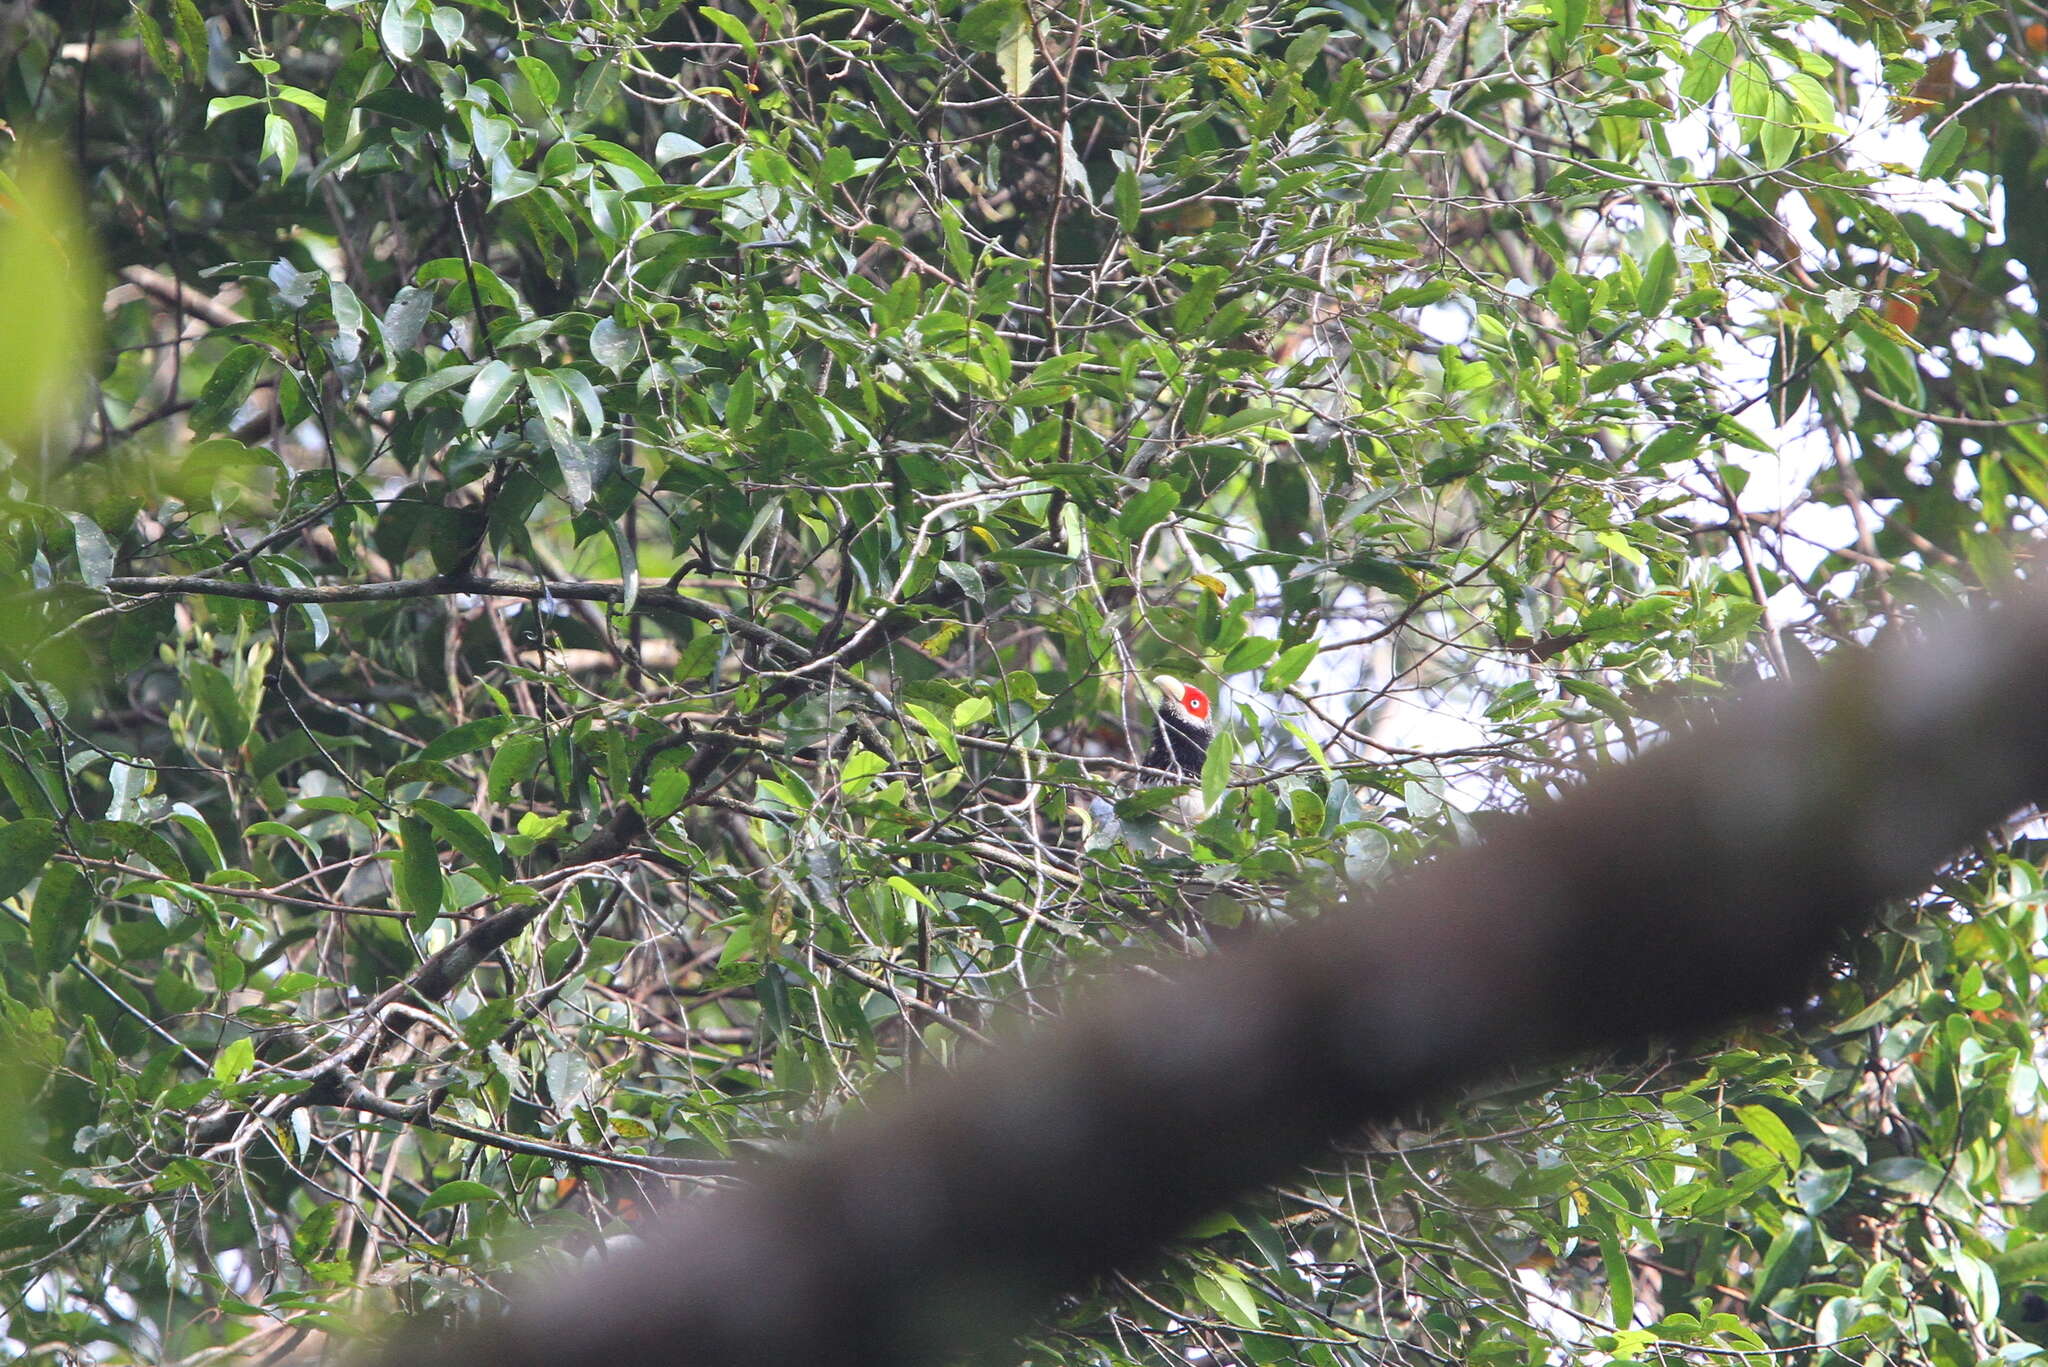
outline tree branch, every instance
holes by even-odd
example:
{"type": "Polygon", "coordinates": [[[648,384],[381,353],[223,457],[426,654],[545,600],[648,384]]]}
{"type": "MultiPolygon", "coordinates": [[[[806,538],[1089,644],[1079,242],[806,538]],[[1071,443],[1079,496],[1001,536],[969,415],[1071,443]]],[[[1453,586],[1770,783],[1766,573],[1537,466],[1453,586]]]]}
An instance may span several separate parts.
{"type": "Polygon", "coordinates": [[[646,1257],[532,1291],[508,1314],[443,1345],[403,1342],[384,1361],[455,1367],[595,1367],[631,1363],[803,1362],[809,1367],[901,1367],[947,1359],[1010,1330],[1054,1293],[1141,1258],[1235,1195],[1278,1178],[1370,1119],[1392,1117],[1517,1060],[1715,1026],[1798,999],[1836,941],[1881,899],[1910,892],[1961,844],[2048,787],[2048,598],[1953,622],[1928,646],[1838,660],[1803,686],[1766,685],[1719,725],[1683,737],[1371,896],[1316,920],[1150,976],[1128,975],[1079,1003],[1066,1020],[841,1126],[791,1162],[759,1169],[751,1186],[694,1204],[652,1234],[646,1257]]]}
{"type": "MultiPolygon", "coordinates": [[[[405,580],[324,585],[278,585],[196,576],[119,577],[108,580],[109,591],[136,596],[188,595],[226,597],[277,605],[391,601],[463,594],[492,597],[621,603],[626,595],[623,584],[591,581],[552,581],[464,574],[405,580]]],[[[797,642],[742,615],[672,590],[642,587],[637,596],[636,610],[658,609],[716,625],[797,660],[809,659],[809,652],[797,642]]]]}

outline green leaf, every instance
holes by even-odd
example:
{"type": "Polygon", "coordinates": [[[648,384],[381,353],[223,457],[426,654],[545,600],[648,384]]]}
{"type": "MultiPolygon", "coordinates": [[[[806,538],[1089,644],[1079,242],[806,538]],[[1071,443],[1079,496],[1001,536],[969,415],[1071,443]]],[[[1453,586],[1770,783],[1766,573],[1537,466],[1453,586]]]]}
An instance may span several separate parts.
{"type": "Polygon", "coordinates": [[[1817,1217],[1834,1205],[1847,1190],[1853,1175],[1853,1169],[1847,1164],[1831,1168],[1819,1167],[1809,1164],[1800,1170],[1795,1180],[1794,1189],[1802,1209],[1809,1216],[1817,1217]]]}
{"type": "Polygon", "coordinates": [[[1951,119],[1929,140],[1919,171],[1920,178],[1930,180],[1939,179],[1946,175],[1962,151],[1967,141],[1968,131],[1961,119],[1951,119]]]}
{"type": "Polygon", "coordinates": [[[289,120],[273,112],[265,115],[262,145],[262,153],[265,158],[275,158],[279,168],[278,177],[280,181],[288,179],[297,165],[300,149],[296,132],[289,120]]]}
{"type": "Polygon", "coordinates": [[[182,73],[172,54],[161,27],[139,0],[131,0],[131,19],[135,26],[138,36],[154,67],[159,74],[170,80],[179,79],[182,73]]]}
{"type": "Polygon", "coordinates": [[[1618,1326],[1630,1326],[1635,1320],[1634,1290],[1635,1286],[1634,1271],[1628,1260],[1628,1250],[1622,1238],[1610,1230],[1603,1231],[1599,1241],[1603,1263],[1606,1268],[1614,1323],[1618,1326]]]}
{"type": "Polygon", "coordinates": [[[1735,1108],[1735,1112],[1745,1125],[1770,1151],[1784,1162],[1788,1170],[1798,1170],[1802,1155],[1800,1145],[1782,1119],[1766,1107],[1759,1105],[1746,1105],[1735,1108]]]}
{"type": "Polygon", "coordinates": [[[1791,71],[1779,81],[1779,88],[1794,110],[1797,122],[1814,131],[1828,132],[1839,131],[1836,127],[1836,113],[1832,95],[1821,82],[1803,71],[1791,71]]]}
{"type": "Polygon", "coordinates": [[[825,159],[817,164],[817,177],[822,184],[845,184],[854,177],[854,153],[835,142],[831,148],[825,148],[825,159]]]}
{"type": "Polygon", "coordinates": [[[462,407],[463,424],[472,430],[478,429],[495,417],[519,386],[520,373],[502,359],[492,359],[481,366],[471,382],[462,407]]]}
{"type": "Polygon", "coordinates": [[[1729,74],[1729,85],[1732,109],[1740,125],[1739,131],[1745,137],[1755,137],[1758,131],[1755,124],[1768,112],[1771,88],[1768,70],[1760,61],[1745,58],[1731,67],[1729,74]]]}
{"type": "Polygon", "coordinates": [[[385,0],[379,24],[379,35],[385,49],[396,60],[402,62],[411,61],[423,43],[426,31],[427,7],[423,0],[385,0]]]}
{"type": "Polygon", "coordinates": [[[217,667],[204,661],[192,661],[186,667],[185,678],[211,728],[213,741],[219,749],[228,754],[239,753],[251,734],[252,719],[244,709],[242,700],[229,676],[217,667]]]}
{"type": "Polygon", "coordinates": [[[1224,1319],[1242,1329],[1257,1330],[1262,1327],[1256,1299],[1242,1272],[1232,1264],[1217,1263],[1197,1274],[1194,1287],[1202,1301],[1224,1319]]]}
{"type": "Polygon", "coordinates": [[[542,421],[551,429],[574,436],[577,431],[577,413],[564,382],[545,370],[533,369],[526,372],[524,377],[529,394],[542,421]]]}
{"type": "Polygon", "coordinates": [[[394,880],[399,907],[409,914],[414,934],[423,934],[440,913],[446,894],[446,880],[441,870],[432,828],[424,818],[408,816],[399,820],[400,849],[395,863],[394,880]]]}
{"type": "Polygon", "coordinates": [[[1017,31],[1028,27],[1028,16],[1024,0],[982,0],[962,16],[957,29],[959,40],[973,50],[986,53],[997,53],[1017,31]]]}
{"type": "MultiPolygon", "coordinates": [[[[1411,572],[1398,563],[1370,553],[1360,553],[1332,566],[1336,573],[1346,579],[1388,592],[1406,599],[1414,594],[1416,585],[1411,572]]],[[[1448,465],[1434,462],[1424,470],[1425,482],[1442,482],[1475,472],[1483,462],[1469,462],[1462,457],[1454,457],[1448,465]]]]}
{"type": "Polygon", "coordinates": [[[1033,547],[1012,547],[991,552],[987,558],[993,562],[1025,568],[1067,568],[1074,564],[1073,557],[1033,547]]]}
{"type": "Polygon", "coordinates": [[[97,524],[83,514],[71,512],[68,516],[74,530],[74,538],[81,579],[88,587],[97,591],[105,589],[113,573],[115,556],[114,548],[97,524]]]}
{"type": "Polygon", "coordinates": [[[60,862],[48,866],[34,897],[30,926],[31,939],[38,970],[47,975],[65,966],[80,946],[94,905],[90,881],[75,865],[60,862]]]}
{"type": "Polygon", "coordinates": [[[255,1044],[253,1036],[243,1035],[228,1043],[217,1055],[212,1068],[213,1079],[224,1085],[237,1082],[253,1068],[255,1061],[255,1044]]]}
{"type": "Polygon", "coordinates": [[[1298,71],[1306,71],[1321,58],[1331,35],[1331,29],[1322,25],[1314,25],[1302,31],[1289,41],[1283,55],[1283,61],[1290,67],[1298,71]]]}
{"type": "Polygon", "coordinates": [[[1657,101],[1639,98],[1630,98],[1600,105],[1596,111],[1601,117],[1659,122],[1667,121],[1673,117],[1673,111],[1657,101]]]}
{"type": "Polygon", "coordinates": [[[957,767],[962,763],[961,753],[952,728],[928,708],[916,703],[904,703],[903,708],[938,745],[947,758],[957,767]]]}
{"type": "Polygon", "coordinates": [[[1584,332],[1589,325],[1591,314],[1591,293],[1584,281],[1572,271],[1560,268],[1553,275],[1546,290],[1549,300],[1570,329],[1575,332],[1584,332]]]}
{"type": "Polygon", "coordinates": [[[1578,42],[1590,8],[1590,0],[1549,0],[1549,10],[1558,27],[1557,36],[1566,49],[1578,42]]]}
{"type": "Polygon", "coordinates": [[[1921,1201],[1931,1200],[1936,1192],[1946,1184],[1947,1177],[1943,1170],[1927,1160],[1915,1157],[1894,1157],[1871,1163],[1861,1173],[1863,1180],[1880,1187],[1895,1191],[1921,1201]]]}
{"type": "Polygon", "coordinates": [[[738,44],[749,62],[758,60],[759,51],[758,44],[746,25],[739,17],[714,5],[699,6],[698,13],[738,44]]]}
{"type": "Polygon", "coordinates": [[[664,182],[651,166],[635,152],[616,143],[593,137],[579,139],[579,145],[586,151],[618,168],[642,187],[662,186],[664,182]]]}
{"type": "Polygon", "coordinates": [[[1153,479],[1146,488],[1123,506],[1115,519],[1115,528],[1122,537],[1134,544],[1144,532],[1159,522],[1180,505],[1182,495],[1179,483],[1166,479],[1153,479]]]}
{"type": "Polygon", "coordinates": [[[1654,318],[1662,315],[1671,300],[1677,276],[1677,265],[1675,251],[1670,243],[1666,242],[1658,247],[1643,268],[1643,274],[1636,293],[1637,310],[1645,318],[1654,318]]]}
{"type": "Polygon", "coordinates": [[[443,104],[395,87],[388,87],[362,97],[358,102],[358,110],[383,115],[423,130],[438,131],[448,124],[447,111],[443,104]]]}
{"type": "Polygon", "coordinates": [[[1299,643],[1283,652],[1267,673],[1263,683],[1266,692],[1282,693],[1296,682],[1320,651],[1317,641],[1311,640],[1299,643]]]}
{"type": "Polygon", "coordinates": [[[593,500],[598,485],[612,466],[606,454],[596,443],[578,436],[559,422],[536,420],[528,426],[529,434],[537,429],[553,454],[563,479],[563,491],[572,509],[580,513],[593,500]]]}
{"type": "Polygon", "coordinates": [[[443,761],[486,748],[516,725],[514,717],[498,715],[479,718],[448,729],[419,751],[416,759],[432,762],[443,761]]]}
{"type": "Polygon", "coordinates": [[[190,414],[190,424],[196,436],[210,435],[224,428],[244,403],[253,385],[258,369],[268,354],[263,347],[245,344],[234,349],[215,366],[190,414]]]}
{"type": "Polygon", "coordinates": [[[1767,109],[1760,119],[1759,143],[1765,167],[1774,170],[1787,164],[1796,153],[1801,139],[1800,117],[1792,101],[1774,88],[1770,94],[1767,109]]]}
{"type": "Polygon", "coordinates": [[[1112,194],[1119,227],[1127,235],[1133,233],[1138,229],[1142,211],[1142,197],[1137,174],[1132,168],[1127,167],[1120,171],[1114,183],[1112,194]]]}
{"type": "Polygon", "coordinates": [[[171,0],[171,15],[179,46],[179,53],[188,80],[193,84],[199,84],[204,77],[208,48],[205,24],[193,0],[171,0]]]}
{"type": "Polygon", "coordinates": [[[1712,100],[1727,80],[1734,61],[1736,46],[1734,35],[1727,30],[1717,28],[1706,36],[1686,58],[1679,90],[1681,98],[1689,102],[1702,103],[1712,100]]]}
{"type": "Polygon", "coordinates": [[[277,98],[306,110],[316,121],[325,121],[327,110],[327,102],[324,97],[299,87],[281,84],[272,88],[277,98]]]}
{"type": "Polygon", "coordinates": [[[1205,810],[1214,811],[1219,805],[1232,777],[1232,769],[1238,748],[1235,736],[1226,729],[1215,736],[1205,757],[1201,778],[1203,805],[1205,810]]]}
{"type": "Polygon", "coordinates": [[[666,820],[680,810],[687,800],[691,787],[691,780],[687,769],[671,765],[656,772],[649,781],[648,795],[643,806],[643,814],[647,823],[652,826],[666,820]]]}
{"type": "Polygon", "coordinates": [[[265,103],[261,97],[250,95],[234,95],[236,96],[219,97],[209,100],[206,113],[206,122],[209,127],[221,116],[245,108],[261,106],[265,103]]]}
{"type": "Polygon", "coordinates": [[[1866,321],[1859,320],[1852,330],[1863,355],[1868,374],[1878,391],[1912,409],[1921,410],[1926,407],[1926,397],[1917,360],[1907,349],[1866,321]]]}
{"type": "Polygon", "coordinates": [[[437,299],[434,291],[409,284],[397,292],[380,322],[385,349],[394,355],[406,353],[417,348],[421,334],[432,315],[437,299]]]}
{"type": "Polygon", "coordinates": [[[553,109],[560,95],[560,80],[547,62],[538,57],[521,55],[513,59],[514,64],[526,81],[537,103],[546,109],[553,109]]]}
{"type": "Polygon", "coordinates": [[[374,71],[385,71],[383,55],[374,44],[364,43],[344,58],[326,89],[326,111],[322,117],[322,149],[331,157],[341,157],[350,143],[356,101],[363,92],[366,78],[374,71]]]}
{"type": "Polygon", "coordinates": [[[1992,1255],[1988,1260],[1995,1273],[2003,1280],[2010,1283],[2022,1281],[2048,1279],[2048,1239],[2032,1239],[2009,1244],[2007,1248],[1992,1255]]]}
{"type": "MultiPolygon", "coordinates": [[[[743,432],[751,425],[755,414],[758,383],[754,370],[746,369],[735,375],[728,389],[724,418],[729,431],[743,432]]],[[[904,277],[914,282],[914,277],[904,277]]]]}
{"type": "Polygon", "coordinates": [[[273,821],[259,821],[250,825],[244,833],[245,837],[253,837],[271,835],[290,840],[303,846],[310,852],[317,855],[319,851],[319,844],[304,832],[281,822],[273,821]]]}
{"type": "Polygon", "coordinates": [[[146,865],[170,877],[183,880],[190,876],[177,847],[157,829],[129,820],[106,820],[92,824],[93,833],[112,842],[130,855],[132,862],[146,865]]]}
{"type": "Polygon", "coordinates": [[[501,1192],[487,1185],[470,1179],[456,1179],[441,1184],[421,1203],[420,1214],[427,1214],[437,1210],[467,1204],[502,1200],[501,1192]]]}
{"type": "MultiPolygon", "coordinates": [[[[1420,480],[1426,487],[1435,487],[1472,475],[1486,466],[1486,455],[1484,451],[1474,448],[1448,452],[1429,461],[1420,472],[1420,480]]],[[[1363,559],[1374,565],[1387,564],[1381,557],[1369,556],[1363,559]]]]}
{"type": "Polygon", "coordinates": [[[840,766],[839,782],[842,789],[848,796],[855,796],[873,785],[875,778],[887,770],[888,764],[883,757],[861,747],[850,753],[840,766]]]}
{"type": "Polygon", "coordinates": [[[604,317],[593,327],[590,338],[591,356],[616,376],[622,374],[625,368],[639,353],[640,339],[636,331],[622,327],[610,317],[604,317]]]}
{"type": "Polygon", "coordinates": [[[449,6],[432,6],[427,21],[442,44],[445,53],[453,55],[463,43],[466,24],[464,15],[456,8],[449,6]]]}
{"type": "Polygon", "coordinates": [[[208,995],[172,964],[166,963],[159,967],[152,983],[152,989],[163,1010],[170,1015],[180,1015],[196,1010],[206,1002],[208,995]]]}
{"type": "Polygon", "coordinates": [[[1759,1310],[1773,1301],[1778,1294],[1799,1284],[1811,1268],[1817,1244],[1816,1226],[1802,1214],[1786,1217],[1784,1228],[1771,1243],[1760,1268],[1752,1306],[1759,1310]]]}
{"type": "Polygon", "coordinates": [[[207,874],[225,867],[219,842],[211,827],[197,810],[187,803],[175,803],[169,818],[184,828],[206,857],[207,862],[198,868],[200,873],[207,874]]]}
{"type": "Polygon", "coordinates": [[[208,929],[205,940],[207,958],[213,970],[217,986],[224,992],[238,991],[247,979],[247,965],[238,951],[232,935],[223,930],[208,929]]]}
{"type": "Polygon", "coordinates": [[[1261,669],[1275,656],[1279,648],[1278,642],[1270,638],[1258,637],[1247,637],[1236,644],[1229,652],[1218,671],[1222,675],[1229,676],[1261,669]]]}
{"type": "Polygon", "coordinates": [[[465,363],[440,368],[407,385],[401,394],[401,403],[408,414],[415,412],[427,399],[475,376],[482,367],[478,365],[465,363]]]}
{"type": "Polygon", "coordinates": [[[413,810],[425,818],[435,834],[466,857],[494,883],[505,875],[502,860],[489,830],[475,814],[428,798],[413,801],[413,810]]]}
{"type": "MultiPolygon", "coordinates": [[[[0,746],[0,783],[19,809],[53,818],[59,811],[55,798],[57,787],[54,777],[46,767],[29,755],[13,755],[6,746],[0,746]]],[[[5,858],[0,856],[0,869],[6,869],[5,858]]],[[[0,738],[8,734],[0,731],[0,738]]]]}
{"type": "Polygon", "coordinates": [[[1888,1022],[1910,1011],[1920,998],[1920,984],[1909,977],[1898,982],[1866,1004],[1862,1009],[1838,1023],[1835,1028],[1838,1033],[1845,1035],[1858,1033],[1888,1022]]]}
{"type": "Polygon", "coordinates": [[[1671,427],[1661,432],[1642,448],[1636,459],[1636,465],[1646,472],[1658,471],[1665,465],[1690,458],[1698,449],[1701,433],[1697,427],[1688,424],[1671,427]]]}
{"type": "Polygon", "coordinates": [[[1179,798],[1190,790],[1187,785],[1168,784],[1143,788],[1118,799],[1113,806],[1114,813],[1122,821],[1135,821],[1153,817],[1175,803],[1179,798]]]}
{"type": "Polygon", "coordinates": [[[1441,779],[1431,775],[1423,780],[1407,779],[1402,786],[1404,804],[1413,820],[1423,822],[1435,819],[1444,809],[1441,779]]]}
{"type": "Polygon", "coordinates": [[[540,736],[529,733],[520,733],[505,738],[498,746],[492,757],[487,774],[487,796],[492,803],[502,805],[510,801],[513,789],[527,782],[536,771],[545,751],[545,744],[540,736]]]}

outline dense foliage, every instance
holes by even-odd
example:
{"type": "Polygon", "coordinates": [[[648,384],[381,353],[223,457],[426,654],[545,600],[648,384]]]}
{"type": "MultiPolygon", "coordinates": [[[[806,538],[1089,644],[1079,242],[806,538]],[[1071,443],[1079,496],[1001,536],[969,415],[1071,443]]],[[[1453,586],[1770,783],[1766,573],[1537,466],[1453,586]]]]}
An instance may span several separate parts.
{"type": "MultiPolygon", "coordinates": [[[[863,1092],[1054,1005],[1045,990],[1134,943],[1200,951],[1244,925],[1312,915],[1341,878],[1374,879],[1711,709],[1730,682],[1772,676],[2024,573],[2048,496],[2048,401],[2032,299],[2048,266],[2048,12],[2023,4],[1400,4],[1387,0],[982,0],[219,3],[89,0],[0,15],[0,112],[12,131],[0,240],[0,1120],[0,1352],[127,1361],[275,1351],[388,1306],[441,1313],[491,1305],[504,1264],[543,1235],[566,1258],[863,1092]],[[1172,829],[1173,788],[1136,766],[1159,671],[1221,694],[1199,828],[1172,829]],[[499,944],[428,958],[484,924],[499,944]]],[[[2048,1272],[2038,1065],[2048,894],[2018,827],[1853,947],[1798,1018],[1521,1079],[1389,1134],[1198,1231],[1158,1270],[1061,1306],[1029,1351],[1033,1362],[1550,1363],[1561,1354],[1971,1363],[2033,1354],[2048,1272]]]]}

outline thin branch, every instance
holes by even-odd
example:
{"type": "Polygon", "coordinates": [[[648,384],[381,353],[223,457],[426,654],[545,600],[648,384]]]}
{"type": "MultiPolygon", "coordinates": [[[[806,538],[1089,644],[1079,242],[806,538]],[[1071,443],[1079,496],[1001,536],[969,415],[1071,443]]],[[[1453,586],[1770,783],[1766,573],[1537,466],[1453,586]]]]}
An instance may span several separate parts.
{"type": "MultiPolygon", "coordinates": [[[[279,605],[393,601],[464,594],[508,598],[623,603],[625,593],[623,584],[586,581],[558,582],[464,574],[435,576],[423,579],[320,585],[263,584],[198,576],[115,577],[107,582],[109,591],[136,596],[188,595],[224,597],[279,605]]],[[[727,630],[799,661],[809,656],[799,643],[744,616],[672,590],[643,587],[638,595],[635,611],[664,610],[723,627],[727,630]]]]}

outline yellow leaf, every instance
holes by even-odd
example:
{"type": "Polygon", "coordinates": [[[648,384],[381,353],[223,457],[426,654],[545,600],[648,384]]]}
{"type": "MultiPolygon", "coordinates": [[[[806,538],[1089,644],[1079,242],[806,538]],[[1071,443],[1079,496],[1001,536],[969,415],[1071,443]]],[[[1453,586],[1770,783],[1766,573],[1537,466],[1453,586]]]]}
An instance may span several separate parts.
{"type": "Polygon", "coordinates": [[[1003,74],[1006,88],[1012,95],[1022,95],[1030,88],[1035,75],[1035,41],[1032,27],[1028,24],[1020,24],[1011,33],[996,54],[998,64],[1003,74]]]}
{"type": "Polygon", "coordinates": [[[1211,57],[1206,61],[1210,74],[1223,83],[1243,106],[1250,108],[1258,104],[1258,97],[1248,78],[1252,72],[1245,63],[1229,57],[1211,57]]]}

